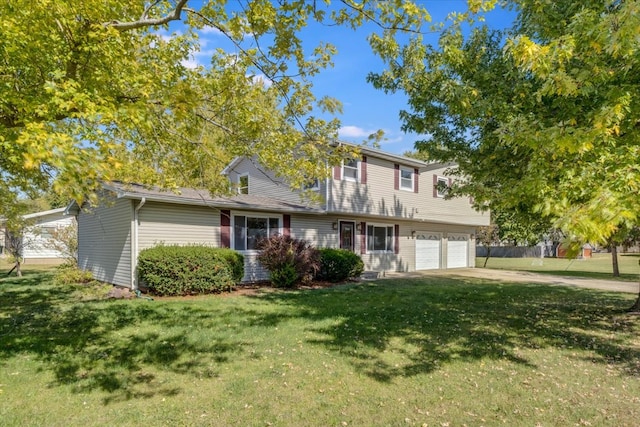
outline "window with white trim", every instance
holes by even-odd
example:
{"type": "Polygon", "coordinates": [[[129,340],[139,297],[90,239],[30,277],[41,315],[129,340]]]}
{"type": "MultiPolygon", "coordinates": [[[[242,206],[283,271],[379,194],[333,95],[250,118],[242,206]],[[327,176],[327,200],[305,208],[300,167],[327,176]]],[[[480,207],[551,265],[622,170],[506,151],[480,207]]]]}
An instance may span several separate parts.
{"type": "Polygon", "coordinates": [[[447,195],[449,188],[449,179],[445,177],[437,177],[437,181],[436,185],[437,195],[439,197],[443,197],[443,198],[447,195]]]}
{"type": "Polygon", "coordinates": [[[243,175],[239,175],[238,178],[238,184],[237,188],[238,194],[249,194],[249,177],[248,173],[243,175]]]}
{"type": "Polygon", "coordinates": [[[400,188],[404,190],[410,191],[414,191],[414,170],[410,168],[400,167],[400,188]]]}
{"type": "Polygon", "coordinates": [[[268,238],[281,232],[281,217],[275,217],[248,215],[233,215],[233,248],[240,251],[245,250],[255,250],[259,241],[264,238],[268,238]]]}
{"type": "Polygon", "coordinates": [[[383,225],[367,224],[367,252],[394,252],[394,226],[383,225]]]}
{"type": "Polygon", "coordinates": [[[358,160],[344,160],[342,170],[342,175],[343,179],[347,180],[356,181],[358,180],[358,160]]]}

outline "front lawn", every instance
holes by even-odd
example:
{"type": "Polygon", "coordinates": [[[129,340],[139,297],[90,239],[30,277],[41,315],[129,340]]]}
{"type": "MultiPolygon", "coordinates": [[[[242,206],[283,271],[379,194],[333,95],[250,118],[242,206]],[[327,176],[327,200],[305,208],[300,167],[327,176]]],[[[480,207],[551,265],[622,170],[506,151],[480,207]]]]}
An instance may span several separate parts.
{"type": "MultiPolygon", "coordinates": [[[[488,268],[527,271],[538,273],[591,278],[605,280],[639,281],[640,275],[640,254],[619,254],[618,259],[621,276],[617,278],[612,277],[612,264],[611,253],[594,253],[592,258],[582,259],[550,258],[512,258],[490,257],[486,266],[488,268]]],[[[484,267],[485,257],[477,257],[475,266],[480,268],[484,267]]]]}
{"type": "Polygon", "coordinates": [[[476,279],[429,278],[388,280],[313,290],[291,291],[265,290],[254,295],[232,295],[166,299],[102,300],[84,287],[53,287],[48,273],[32,273],[20,278],[0,278],[0,419],[5,426],[43,425],[52,426],[136,425],[243,426],[471,426],[637,425],[640,415],[640,319],[622,312],[635,300],[633,295],[539,285],[502,284],[476,279]]]}

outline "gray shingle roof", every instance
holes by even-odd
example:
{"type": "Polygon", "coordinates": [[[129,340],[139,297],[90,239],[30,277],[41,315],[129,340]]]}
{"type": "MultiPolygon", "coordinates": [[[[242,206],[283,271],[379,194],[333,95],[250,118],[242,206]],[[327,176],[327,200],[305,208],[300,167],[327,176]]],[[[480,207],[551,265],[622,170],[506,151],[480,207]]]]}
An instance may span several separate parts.
{"type": "Polygon", "coordinates": [[[180,188],[176,192],[154,188],[150,188],[137,184],[128,184],[120,182],[111,182],[104,185],[105,189],[115,192],[118,198],[124,198],[140,200],[144,198],[148,201],[154,201],[186,205],[195,205],[226,208],[283,212],[298,212],[318,214],[325,214],[324,210],[313,206],[288,202],[272,198],[244,194],[225,197],[211,197],[208,191],[204,189],[180,188]]]}

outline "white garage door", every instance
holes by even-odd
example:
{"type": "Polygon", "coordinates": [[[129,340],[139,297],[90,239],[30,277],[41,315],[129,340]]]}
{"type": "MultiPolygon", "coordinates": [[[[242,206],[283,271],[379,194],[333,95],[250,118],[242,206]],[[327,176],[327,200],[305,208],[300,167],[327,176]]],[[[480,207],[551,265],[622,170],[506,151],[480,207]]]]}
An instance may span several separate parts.
{"type": "Polygon", "coordinates": [[[447,248],[447,268],[453,268],[468,267],[468,235],[455,235],[450,234],[448,237],[447,248]]]}
{"type": "Polygon", "coordinates": [[[416,260],[416,270],[440,269],[441,237],[438,233],[418,232],[416,234],[415,246],[416,260]]]}

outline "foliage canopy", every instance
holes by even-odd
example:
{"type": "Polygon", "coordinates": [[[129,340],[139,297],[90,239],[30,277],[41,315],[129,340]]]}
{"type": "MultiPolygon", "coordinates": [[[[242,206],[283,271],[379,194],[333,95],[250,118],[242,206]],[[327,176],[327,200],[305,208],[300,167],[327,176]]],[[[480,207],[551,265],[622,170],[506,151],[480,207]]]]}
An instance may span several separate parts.
{"type": "MultiPolygon", "coordinates": [[[[409,97],[410,110],[401,113],[405,130],[429,136],[416,147],[433,159],[458,162],[456,173],[464,177],[451,194],[472,194],[478,207],[532,214],[545,218],[577,240],[605,243],[617,229],[637,222],[640,202],[637,196],[640,189],[640,103],[636,95],[640,90],[640,54],[639,50],[640,4],[635,1],[573,1],[514,0],[505,2],[518,13],[513,27],[504,32],[491,31],[487,26],[477,25],[466,33],[464,22],[457,22],[442,33],[437,46],[425,45],[418,36],[407,46],[397,51],[382,48],[377,51],[389,64],[387,71],[369,77],[376,87],[389,91],[404,91],[409,97]]],[[[496,2],[476,2],[489,7],[496,2]]]]}
{"type": "Polygon", "coordinates": [[[45,0],[36,2],[17,0],[0,4],[0,139],[0,198],[3,206],[14,202],[19,195],[51,187],[55,192],[80,201],[102,181],[116,179],[166,187],[190,186],[205,187],[218,194],[228,188],[218,174],[233,156],[248,155],[301,188],[310,177],[324,176],[326,163],[337,163],[346,153],[327,148],[337,134],[338,120],[318,118],[321,112],[332,117],[341,110],[336,99],[314,97],[309,79],[332,63],[335,47],[323,43],[309,49],[300,37],[300,31],[311,22],[358,27],[368,21],[375,21],[381,30],[376,39],[391,39],[398,30],[417,31],[428,16],[425,10],[407,1],[359,3],[346,0],[335,5],[326,2],[249,0],[240,2],[171,0],[138,1],[120,0],[45,0]],[[207,67],[184,65],[199,47],[198,33],[203,30],[218,32],[230,42],[234,49],[216,51],[207,67]],[[167,30],[171,21],[181,21],[181,30],[166,38],[158,30],[167,30]]]}

